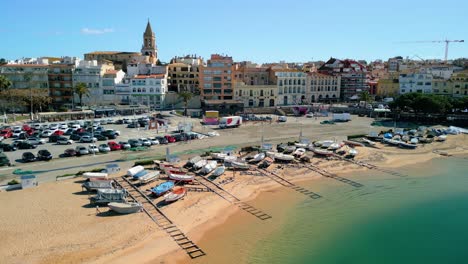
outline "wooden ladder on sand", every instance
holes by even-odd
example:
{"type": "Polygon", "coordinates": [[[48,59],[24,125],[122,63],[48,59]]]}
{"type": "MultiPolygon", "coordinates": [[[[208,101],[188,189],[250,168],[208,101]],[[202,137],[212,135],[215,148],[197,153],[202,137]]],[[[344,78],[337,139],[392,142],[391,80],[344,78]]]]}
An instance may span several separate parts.
{"type": "Polygon", "coordinates": [[[348,179],[329,172],[325,170],[311,164],[304,164],[302,166],[310,170],[318,173],[325,177],[337,180],[338,181],[345,183],[357,188],[363,187],[364,185],[362,184],[348,179]]]}
{"type": "Polygon", "coordinates": [[[131,198],[142,205],[145,213],[164,231],[178,244],[180,248],[184,250],[192,259],[200,257],[207,254],[201,249],[180,230],[153,202],[152,200],[126,178],[124,176],[120,178],[115,178],[115,182],[122,188],[126,190],[131,198]]]}
{"type": "Polygon", "coordinates": [[[297,185],[289,181],[277,174],[263,169],[256,168],[255,170],[259,172],[263,175],[284,186],[292,189],[313,199],[317,199],[322,197],[322,196],[314,192],[297,185]]]}
{"type": "Polygon", "coordinates": [[[225,190],[217,184],[203,177],[197,177],[196,180],[202,185],[209,189],[216,194],[222,198],[230,203],[235,205],[239,208],[245,211],[261,220],[267,220],[273,217],[256,208],[242,201],[238,198],[232,194],[225,190]]]}

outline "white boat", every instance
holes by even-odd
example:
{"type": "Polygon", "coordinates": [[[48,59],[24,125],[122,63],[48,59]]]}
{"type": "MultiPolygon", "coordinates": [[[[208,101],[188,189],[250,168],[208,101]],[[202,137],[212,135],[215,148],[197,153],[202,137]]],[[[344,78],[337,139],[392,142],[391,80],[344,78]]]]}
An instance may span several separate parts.
{"type": "Polygon", "coordinates": [[[224,175],[225,170],[225,166],[219,166],[221,167],[217,167],[210,176],[214,177],[218,177],[222,175],[223,173],[224,175]]]}
{"type": "Polygon", "coordinates": [[[402,148],[413,149],[417,148],[417,145],[415,144],[408,143],[404,142],[400,142],[399,146],[402,148]]]}
{"type": "Polygon", "coordinates": [[[414,137],[410,139],[410,143],[413,144],[418,144],[419,142],[418,138],[414,137]]]}
{"type": "Polygon", "coordinates": [[[341,148],[342,145],[339,143],[335,143],[337,142],[333,143],[328,147],[328,150],[336,150],[340,148],[341,148]]]}
{"type": "Polygon", "coordinates": [[[106,180],[108,178],[108,174],[106,173],[90,172],[86,172],[81,175],[85,178],[92,180],[106,180]]]}
{"type": "Polygon", "coordinates": [[[152,181],[157,179],[159,177],[160,173],[159,171],[152,171],[147,174],[139,178],[140,183],[144,184],[152,181]]]}
{"type": "Polygon", "coordinates": [[[180,188],[175,188],[171,191],[163,196],[166,203],[173,202],[178,200],[185,196],[187,192],[187,189],[183,187],[178,187],[180,188]]]}
{"type": "Polygon", "coordinates": [[[209,173],[214,170],[217,166],[217,162],[215,161],[208,161],[206,165],[204,166],[203,167],[200,171],[201,174],[205,175],[209,173]]]}
{"type": "Polygon", "coordinates": [[[353,157],[355,157],[358,153],[358,151],[356,149],[352,148],[348,151],[348,156],[353,157]]]}
{"type": "Polygon", "coordinates": [[[306,152],[307,151],[303,148],[297,148],[294,153],[293,155],[299,158],[303,156],[306,152]]]}
{"type": "Polygon", "coordinates": [[[221,153],[213,152],[215,153],[211,153],[210,156],[214,159],[220,160],[224,160],[228,155],[225,153],[221,153]]]}
{"type": "Polygon", "coordinates": [[[293,155],[289,155],[280,153],[276,153],[278,154],[275,154],[274,159],[277,161],[290,161],[294,160],[294,156],[293,155]]]}
{"type": "Polygon", "coordinates": [[[277,153],[278,152],[268,151],[264,153],[266,154],[266,156],[271,158],[275,158],[274,157],[277,153]]]}
{"type": "Polygon", "coordinates": [[[350,140],[344,140],[343,143],[350,146],[355,147],[364,147],[364,144],[361,143],[356,141],[350,140]]]}
{"type": "Polygon", "coordinates": [[[96,191],[100,189],[112,189],[114,188],[112,180],[95,180],[93,181],[87,181],[82,184],[82,187],[86,189],[88,191],[96,191]]]}
{"type": "Polygon", "coordinates": [[[169,176],[170,179],[176,181],[190,182],[191,181],[194,179],[195,175],[191,175],[184,172],[176,171],[170,171],[168,176],[169,176]]]}
{"type": "Polygon", "coordinates": [[[292,145],[288,146],[286,146],[283,152],[286,153],[292,153],[296,150],[296,146],[292,145]]]}
{"type": "Polygon", "coordinates": [[[161,170],[165,172],[165,174],[168,174],[169,171],[182,171],[182,168],[175,166],[171,164],[161,164],[160,167],[161,170]]]}
{"type": "Polygon", "coordinates": [[[310,144],[306,143],[295,143],[294,145],[298,148],[308,148],[306,147],[310,144]]]}
{"type": "Polygon", "coordinates": [[[201,160],[197,162],[193,165],[193,168],[196,170],[200,169],[207,164],[207,160],[203,160],[205,159],[201,160]]]}
{"type": "Polygon", "coordinates": [[[435,140],[441,142],[446,141],[447,137],[447,135],[441,135],[437,137],[436,136],[435,140]]]}
{"type": "Polygon", "coordinates": [[[249,164],[246,163],[241,161],[232,161],[231,164],[234,169],[248,169],[250,168],[249,164]]]}
{"type": "Polygon", "coordinates": [[[327,148],[332,144],[335,142],[332,140],[324,140],[322,141],[318,141],[314,142],[314,146],[316,147],[320,147],[327,148]]]}
{"type": "Polygon", "coordinates": [[[262,153],[259,153],[255,155],[254,155],[253,159],[248,162],[255,163],[260,162],[262,160],[266,157],[265,153],[261,152],[262,153]]]}
{"type": "Polygon", "coordinates": [[[132,177],[136,174],[144,170],[144,167],[140,165],[133,167],[128,170],[127,172],[127,176],[131,176],[132,177]]]}
{"type": "Polygon", "coordinates": [[[334,154],[332,151],[324,150],[316,148],[313,148],[312,150],[314,154],[320,155],[323,156],[330,156],[334,154]]]}
{"type": "Polygon", "coordinates": [[[139,203],[133,202],[127,203],[123,202],[110,202],[112,203],[108,203],[108,207],[112,210],[120,214],[129,214],[138,212],[142,209],[142,205],[139,203]]]}
{"type": "Polygon", "coordinates": [[[393,139],[383,138],[382,142],[385,143],[398,146],[399,145],[401,141],[399,140],[393,139]]]}

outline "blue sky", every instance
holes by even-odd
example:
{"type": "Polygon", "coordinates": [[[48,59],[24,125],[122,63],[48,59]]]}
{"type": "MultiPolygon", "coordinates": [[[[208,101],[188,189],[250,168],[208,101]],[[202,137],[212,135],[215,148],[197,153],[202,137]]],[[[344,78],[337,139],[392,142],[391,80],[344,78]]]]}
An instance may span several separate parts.
{"type": "MultiPolygon", "coordinates": [[[[399,0],[387,1],[363,0],[345,1],[285,0],[281,1],[247,0],[226,1],[202,0],[143,0],[139,1],[103,0],[60,1],[55,0],[43,0],[5,1],[0,2],[0,32],[3,36],[0,42],[0,58],[13,59],[23,57],[56,56],[74,56],[83,57],[83,53],[100,50],[140,51],[144,31],[148,17],[156,34],[161,61],[168,61],[175,55],[196,54],[206,58],[213,53],[230,54],[236,61],[249,60],[257,62],[325,60],[331,57],[373,60],[384,59],[399,55],[405,57],[444,58],[444,43],[402,43],[409,41],[456,39],[468,40],[468,1],[436,0],[417,1],[399,0]]],[[[468,43],[454,43],[450,45],[449,58],[468,57],[468,43]]]]}

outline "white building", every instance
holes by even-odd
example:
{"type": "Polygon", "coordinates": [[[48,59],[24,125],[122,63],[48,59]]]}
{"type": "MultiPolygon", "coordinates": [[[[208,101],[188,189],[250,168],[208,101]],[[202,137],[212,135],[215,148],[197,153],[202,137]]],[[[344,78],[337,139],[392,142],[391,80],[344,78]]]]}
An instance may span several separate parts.
{"type": "Polygon", "coordinates": [[[441,65],[437,66],[438,65],[431,65],[433,66],[422,67],[420,71],[421,73],[425,73],[430,74],[435,78],[441,78],[445,80],[449,80],[452,75],[455,72],[463,70],[463,68],[461,67],[445,65],[441,65]]]}
{"type": "Polygon", "coordinates": [[[411,74],[400,74],[399,79],[399,84],[400,86],[399,93],[402,94],[414,92],[423,93],[429,94],[427,93],[432,93],[432,80],[433,78],[431,74],[419,73],[413,73],[411,74]]]}
{"type": "Polygon", "coordinates": [[[152,109],[160,109],[164,107],[164,103],[165,95],[167,91],[167,74],[153,74],[151,75],[137,75],[131,78],[130,79],[130,93],[129,98],[130,104],[135,105],[144,105],[148,106],[152,109]]]}
{"type": "Polygon", "coordinates": [[[166,74],[167,70],[166,71],[166,66],[164,66],[148,63],[129,63],[127,66],[127,76],[131,78],[137,75],[143,75],[162,74],[166,74]]]}
{"type": "Polygon", "coordinates": [[[105,105],[107,104],[111,104],[112,103],[117,104],[121,101],[116,96],[116,85],[122,83],[122,81],[125,76],[125,72],[121,70],[107,70],[103,75],[101,80],[102,88],[102,101],[101,103],[105,105]]]}
{"type": "MultiPolygon", "coordinates": [[[[88,61],[86,60],[77,61],[76,67],[73,73],[73,84],[74,88],[78,83],[85,83],[89,90],[89,96],[82,96],[83,104],[88,105],[104,105],[105,103],[103,99],[102,76],[109,70],[113,70],[115,66],[107,64],[100,64],[95,60],[88,61]]],[[[78,95],[75,94],[75,102],[79,102],[78,95]]]]}
{"type": "Polygon", "coordinates": [[[306,98],[309,103],[317,102],[321,102],[338,101],[340,97],[341,78],[340,76],[336,76],[317,73],[310,73],[307,75],[306,88],[306,98]]]}
{"type": "Polygon", "coordinates": [[[307,102],[306,95],[306,84],[307,74],[303,72],[293,71],[280,71],[275,73],[277,78],[277,82],[278,96],[277,105],[298,105],[303,104],[307,102]]]}

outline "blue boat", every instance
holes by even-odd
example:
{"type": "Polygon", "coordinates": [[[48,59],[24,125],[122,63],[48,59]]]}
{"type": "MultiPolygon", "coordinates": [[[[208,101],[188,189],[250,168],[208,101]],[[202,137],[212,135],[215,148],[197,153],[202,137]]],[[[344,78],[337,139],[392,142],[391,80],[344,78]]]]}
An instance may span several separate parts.
{"type": "Polygon", "coordinates": [[[170,181],[169,181],[162,183],[151,189],[151,191],[154,195],[159,196],[163,195],[164,194],[170,190],[174,187],[174,183],[170,181]]]}
{"type": "Polygon", "coordinates": [[[145,170],[143,170],[139,172],[134,175],[133,174],[133,179],[138,179],[143,176],[149,173],[145,170]]]}
{"type": "Polygon", "coordinates": [[[384,136],[384,138],[390,139],[393,138],[393,134],[391,133],[385,133],[384,136]]]}

